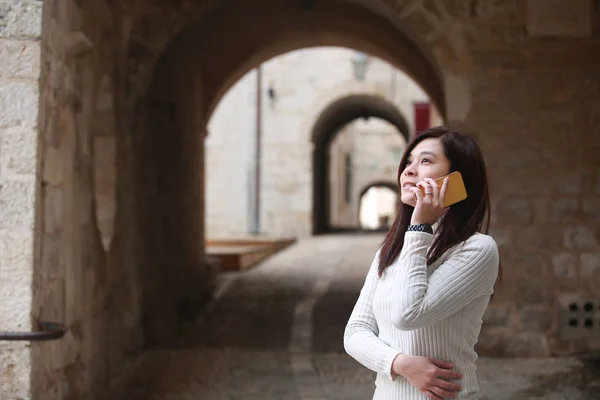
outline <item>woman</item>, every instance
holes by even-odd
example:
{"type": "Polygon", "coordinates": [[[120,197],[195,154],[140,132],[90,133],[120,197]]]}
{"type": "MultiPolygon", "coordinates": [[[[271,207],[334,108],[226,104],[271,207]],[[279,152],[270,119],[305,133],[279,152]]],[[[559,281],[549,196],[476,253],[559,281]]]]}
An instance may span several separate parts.
{"type": "Polygon", "coordinates": [[[440,399],[444,398],[477,399],[479,390],[476,375],[476,353],[474,349],[480,331],[483,315],[492,294],[499,270],[499,257],[496,243],[491,237],[480,233],[484,224],[489,225],[490,202],[484,160],[477,143],[470,137],[443,127],[436,127],[418,134],[408,146],[399,167],[398,178],[402,203],[397,217],[375,257],[344,333],[344,345],[347,352],[363,365],[377,373],[374,400],[440,399]],[[461,171],[468,195],[467,199],[446,208],[442,206],[447,180],[439,187],[434,180],[455,171],[461,171]]]}

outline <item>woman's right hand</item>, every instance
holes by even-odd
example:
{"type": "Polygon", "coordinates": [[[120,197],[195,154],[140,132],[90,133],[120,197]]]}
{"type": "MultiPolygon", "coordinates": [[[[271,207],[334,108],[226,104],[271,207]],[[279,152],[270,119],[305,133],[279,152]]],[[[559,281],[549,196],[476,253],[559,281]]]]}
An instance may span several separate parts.
{"type": "Polygon", "coordinates": [[[461,374],[452,370],[453,364],[428,357],[400,354],[393,360],[392,370],[395,374],[403,376],[414,386],[430,399],[440,400],[444,397],[449,397],[454,398],[461,389],[461,386],[456,383],[447,381],[451,379],[458,379],[463,378],[461,374]]]}

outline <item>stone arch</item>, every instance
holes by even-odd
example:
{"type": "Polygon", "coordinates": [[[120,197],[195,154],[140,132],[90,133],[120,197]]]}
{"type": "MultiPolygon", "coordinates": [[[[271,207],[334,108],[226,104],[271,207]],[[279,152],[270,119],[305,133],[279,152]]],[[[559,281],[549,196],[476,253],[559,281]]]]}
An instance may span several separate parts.
{"type": "MultiPolygon", "coordinates": [[[[410,29],[426,29],[419,21],[421,10],[401,16],[390,7],[379,2],[364,1],[326,0],[315,5],[309,2],[304,5],[291,1],[266,0],[259,8],[251,2],[240,2],[233,7],[223,4],[195,11],[187,10],[191,20],[178,22],[184,25],[169,42],[143,43],[134,40],[129,44],[130,62],[134,71],[131,75],[137,92],[145,90],[156,76],[152,63],[156,65],[167,56],[179,52],[187,52],[190,56],[185,62],[196,64],[192,67],[200,74],[204,83],[202,112],[205,122],[226,92],[246,73],[257,65],[280,54],[303,48],[315,46],[337,46],[350,48],[367,53],[385,60],[406,73],[423,88],[444,118],[446,108],[442,73],[433,54],[441,44],[435,43],[430,46],[423,40],[429,32],[418,35],[410,29]]],[[[162,21],[152,21],[153,25],[161,26],[162,21]]],[[[164,32],[176,32],[175,28],[171,27],[164,32]]]]}
{"type": "Polygon", "coordinates": [[[361,201],[363,197],[369,189],[376,187],[384,187],[389,189],[397,194],[396,209],[398,209],[400,199],[398,191],[399,191],[398,183],[391,181],[373,181],[366,185],[360,190],[358,198],[357,210],[357,214],[359,217],[359,229],[363,229],[360,224],[360,219],[361,201]]]}
{"type": "Polygon", "coordinates": [[[397,183],[392,181],[374,181],[365,186],[360,190],[359,194],[359,198],[362,198],[366,192],[370,189],[374,187],[385,187],[395,192],[397,192],[399,188],[397,183]]]}
{"type": "Polygon", "coordinates": [[[410,134],[407,122],[396,106],[384,98],[370,95],[349,95],[334,102],[321,112],[312,130],[311,139],[314,145],[313,150],[313,234],[325,233],[331,230],[329,212],[329,157],[328,150],[331,143],[342,127],[348,123],[359,118],[366,118],[373,117],[383,119],[396,127],[401,135],[408,141],[410,134]]]}
{"type": "MultiPolygon", "coordinates": [[[[322,111],[330,105],[345,97],[352,95],[359,95],[375,97],[389,100],[390,104],[398,109],[398,111],[404,116],[409,133],[414,135],[414,123],[410,122],[409,113],[413,110],[406,107],[390,98],[388,93],[383,88],[384,82],[366,80],[366,81],[347,80],[329,90],[323,92],[314,103],[314,111],[302,123],[301,130],[307,132],[307,137],[309,137],[322,111]]],[[[312,143],[312,138],[308,138],[312,143]]],[[[389,83],[385,82],[386,86],[389,83]]]]}
{"type": "MultiPolygon", "coordinates": [[[[131,151],[131,179],[136,193],[130,200],[135,206],[135,219],[138,232],[134,245],[142,292],[142,309],[145,335],[148,342],[160,341],[177,332],[180,321],[198,309],[209,298],[212,285],[211,274],[206,267],[204,248],[204,166],[203,140],[208,119],[221,97],[245,73],[260,63],[281,53],[312,46],[338,46],[351,48],[379,57],[407,73],[425,91],[443,115],[446,108],[442,75],[432,56],[414,35],[402,26],[403,21],[396,12],[366,3],[343,0],[324,0],[317,3],[275,0],[265,0],[258,8],[253,2],[219,3],[199,17],[198,10],[185,11],[193,19],[170,40],[153,38],[154,43],[139,42],[134,29],[128,51],[129,83],[123,107],[132,118],[127,122],[133,134],[123,145],[131,151]]],[[[369,113],[364,113],[364,103],[358,102],[330,118],[337,123],[316,124],[324,132],[360,116],[379,116],[395,124],[408,136],[407,125],[386,105],[375,100],[369,113]]],[[[158,21],[156,32],[168,30],[163,21],[158,21]]],[[[326,134],[320,134],[319,144],[327,144],[326,134]]],[[[403,18],[414,22],[419,17],[411,15],[403,18]]],[[[137,27],[150,26],[147,21],[137,27]]],[[[324,152],[322,145],[317,151],[324,152]]]]}

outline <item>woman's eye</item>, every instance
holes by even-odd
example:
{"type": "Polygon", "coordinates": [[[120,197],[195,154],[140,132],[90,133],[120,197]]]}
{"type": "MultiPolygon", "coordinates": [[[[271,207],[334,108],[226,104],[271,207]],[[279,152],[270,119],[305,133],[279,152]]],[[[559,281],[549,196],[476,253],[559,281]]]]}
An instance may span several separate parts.
{"type": "Polygon", "coordinates": [[[423,158],[422,161],[422,163],[428,163],[431,161],[427,158],[423,158]]]}

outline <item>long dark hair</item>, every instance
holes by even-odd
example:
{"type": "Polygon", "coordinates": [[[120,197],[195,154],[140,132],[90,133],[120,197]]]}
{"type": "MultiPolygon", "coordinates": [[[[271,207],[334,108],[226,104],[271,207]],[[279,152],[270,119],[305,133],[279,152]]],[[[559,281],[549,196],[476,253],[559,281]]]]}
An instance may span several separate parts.
{"type": "MultiPolygon", "coordinates": [[[[450,206],[437,227],[434,241],[427,255],[427,264],[431,264],[441,257],[448,249],[466,240],[477,232],[487,233],[489,228],[490,214],[490,204],[486,168],[482,152],[474,138],[468,134],[461,133],[444,126],[440,126],[423,131],[414,137],[407,147],[399,166],[397,179],[400,187],[400,178],[406,167],[408,158],[411,152],[418,143],[429,138],[436,138],[440,140],[443,146],[445,155],[450,163],[450,172],[461,171],[468,195],[466,200],[450,206]]],[[[379,276],[397,258],[403,248],[404,240],[404,235],[410,223],[414,208],[399,201],[399,208],[396,219],[385,237],[379,258],[379,276]]]]}

